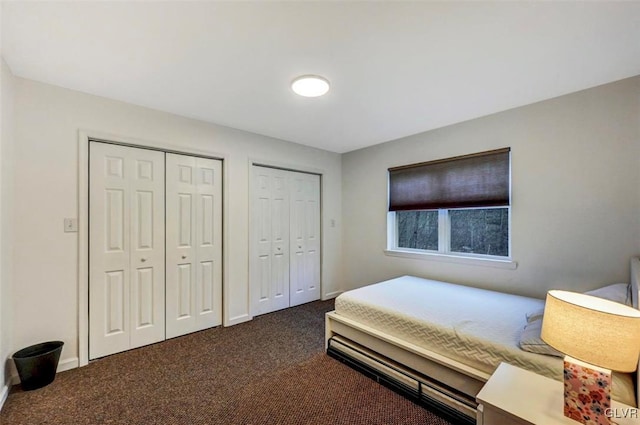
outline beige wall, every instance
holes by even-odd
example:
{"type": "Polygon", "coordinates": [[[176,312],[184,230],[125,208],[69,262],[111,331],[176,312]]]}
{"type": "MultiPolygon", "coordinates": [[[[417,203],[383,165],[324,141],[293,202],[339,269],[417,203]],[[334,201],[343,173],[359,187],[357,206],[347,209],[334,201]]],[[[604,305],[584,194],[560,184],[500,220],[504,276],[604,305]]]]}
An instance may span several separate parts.
{"type": "Polygon", "coordinates": [[[628,281],[629,258],[640,253],[640,76],[599,87],[356,151],[343,155],[343,247],[345,270],[345,290],[399,275],[410,274],[543,298],[549,288],[590,289],[604,283],[628,281]],[[455,156],[508,146],[512,147],[512,258],[519,263],[516,270],[510,270],[386,256],[383,252],[386,246],[387,167],[455,156]]]}
{"type": "Polygon", "coordinates": [[[13,167],[12,162],[13,128],[14,120],[13,111],[14,89],[15,80],[5,61],[0,56],[0,113],[1,117],[0,124],[0,406],[8,389],[5,385],[9,377],[9,356],[13,353],[11,320],[13,304],[11,290],[12,277],[11,273],[12,267],[11,255],[12,249],[12,204],[11,200],[13,191],[12,174],[13,167]]]}
{"type": "Polygon", "coordinates": [[[330,220],[341,221],[341,155],[194,120],[18,78],[16,89],[15,122],[15,195],[13,199],[17,217],[15,221],[13,315],[13,346],[17,348],[43,340],[60,339],[65,342],[61,363],[62,368],[74,367],[78,353],[78,233],[63,233],[63,218],[78,216],[78,150],[79,128],[171,146],[190,152],[207,152],[224,157],[225,186],[224,211],[225,324],[234,324],[250,319],[248,296],[248,272],[249,174],[250,160],[287,165],[302,170],[323,170],[323,238],[322,293],[325,298],[340,289],[341,238],[339,225],[331,227],[330,220]]]}

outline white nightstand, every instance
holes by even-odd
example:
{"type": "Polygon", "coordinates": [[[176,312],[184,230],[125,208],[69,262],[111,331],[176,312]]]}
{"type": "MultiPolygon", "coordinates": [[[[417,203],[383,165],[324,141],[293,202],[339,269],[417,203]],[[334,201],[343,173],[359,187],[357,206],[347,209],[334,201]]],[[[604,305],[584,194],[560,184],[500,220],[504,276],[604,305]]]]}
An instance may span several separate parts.
{"type": "MultiPolygon", "coordinates": [[[[477,425],[576,425],[580,423],[567,418],[563,414],[563,383],[502,362],[475,398],[479,404],[478,408],[477,425]]],[[[612,407],[618,416],[613,418],[613,422],[622,425],[640,425],[640,411],[625,405],[613,401],[612,407]],[[626,414],[627,418],[621,417],[626,414]]]]}

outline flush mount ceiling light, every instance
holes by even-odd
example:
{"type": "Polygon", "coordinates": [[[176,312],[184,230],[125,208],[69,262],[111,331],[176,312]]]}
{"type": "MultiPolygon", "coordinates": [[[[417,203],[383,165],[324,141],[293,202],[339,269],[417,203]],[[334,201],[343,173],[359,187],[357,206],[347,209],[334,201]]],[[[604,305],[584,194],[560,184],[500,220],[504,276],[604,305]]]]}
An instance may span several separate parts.
{"type": "Polygon", "coordinates": [[[315,75],[305,75],[298,77],[292,81],[291,86],[292,90],[298,95],[306,97],[316,97],[321,96],[327,93],[329,89],[329,81],[323,77],[315,75]]]}

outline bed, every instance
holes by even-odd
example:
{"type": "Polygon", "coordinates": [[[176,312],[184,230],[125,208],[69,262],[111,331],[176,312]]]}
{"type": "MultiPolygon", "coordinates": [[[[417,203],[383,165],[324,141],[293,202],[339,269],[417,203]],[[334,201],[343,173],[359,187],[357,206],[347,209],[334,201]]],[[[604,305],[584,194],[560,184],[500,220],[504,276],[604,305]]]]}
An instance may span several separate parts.
{"type": "MultiPolygon", "coordinates": [[[[523,351],[519,345],[520,334],[528,321],[524,313],[544,308],[544,301],[536,299],[408,276],[393,279],[346,292],[336,298],[335,310],[326,314],[326,345],[327,353],[419,402],[437,409],[461,423],[475,423],[476,407],[475,396],[501,362],[506,362],[554,379],[562,380],[562,358],[523,351]]],[[[638,384],[636,374],[620,374],[614,373],[613,397],[629,405],[636,406],[638,384]]],[[[640,259],[634,258],[631,262],[631,294],[634,306],[638,309],[638,283],[640,279],[640,259]]]]}

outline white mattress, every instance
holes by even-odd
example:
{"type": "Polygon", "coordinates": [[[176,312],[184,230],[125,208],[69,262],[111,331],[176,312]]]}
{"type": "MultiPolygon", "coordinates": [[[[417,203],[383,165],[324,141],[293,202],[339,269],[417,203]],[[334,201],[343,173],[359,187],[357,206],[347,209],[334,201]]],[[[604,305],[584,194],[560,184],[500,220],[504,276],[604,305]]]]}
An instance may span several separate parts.
{"type": "MultiPolygon", "coordinates": [[[[559,380],[563,380],[563,363],[561,358],[527,352],[519,348],[519,337],[526,323],[526,313],[538,309],[545,304],[542,300],[430,280],[409,276],[405,276],[342,293],[335,301],[335,309],[338,314],[470,366],[481,371],[491,374],[501,362],[506,362],[548,377],[559,380]]],[[[616,374],[613,391],[616,399],[630,405],[635,405],[634,386],[631,374],[616,374]]]]}

